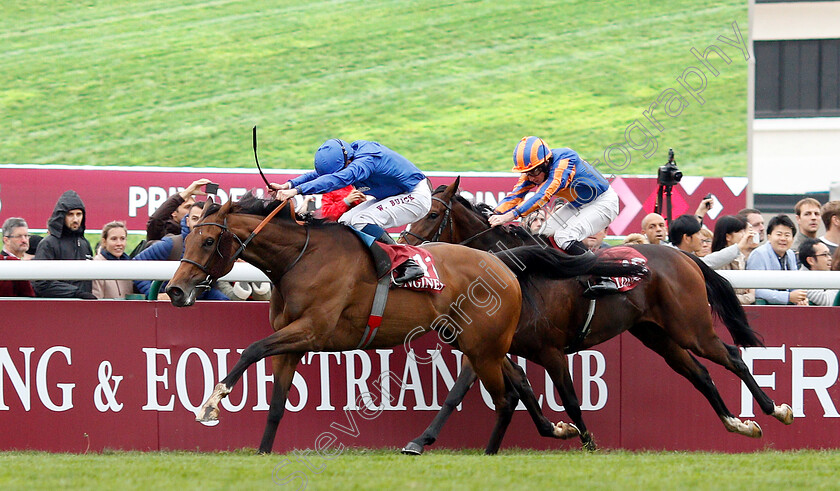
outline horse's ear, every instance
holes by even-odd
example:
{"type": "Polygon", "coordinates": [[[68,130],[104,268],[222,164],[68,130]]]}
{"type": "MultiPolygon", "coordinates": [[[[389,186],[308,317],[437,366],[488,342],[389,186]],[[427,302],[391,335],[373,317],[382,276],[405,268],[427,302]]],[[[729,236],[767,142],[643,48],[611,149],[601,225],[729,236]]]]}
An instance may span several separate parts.
{"type": "Polygon", "coordinates": [[[458,176],[455,181],[446,187],[443,194],[445,200],[447,201],[453,197],[458,191],[460,183],[460,176],[458,176]]]}
{"type": "Polygon", "coordinates": [[[222,205],[218,212],[219,215],[223,217],[227,215],[231,210],[233,205],[233,201],[229,199],[229,200],[222,205]]]}

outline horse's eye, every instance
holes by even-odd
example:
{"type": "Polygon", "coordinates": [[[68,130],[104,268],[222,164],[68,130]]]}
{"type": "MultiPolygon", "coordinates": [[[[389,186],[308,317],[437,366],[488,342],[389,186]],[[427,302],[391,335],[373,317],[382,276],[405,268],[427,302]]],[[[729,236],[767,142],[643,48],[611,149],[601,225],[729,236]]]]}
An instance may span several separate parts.
{"type": "Polygon", "coordinates": [[[435,219],[439,217],[439,214],[434,212],[433,212],[429,214],[428,218],[431,219],[435,219]]]}
{"type": "Polygon", "coordinates": [[[213,245],[214,243],[214,239],[213,237],[209,237],[206,239],[205,240],[203,245],[208,247],[213,245]]]}

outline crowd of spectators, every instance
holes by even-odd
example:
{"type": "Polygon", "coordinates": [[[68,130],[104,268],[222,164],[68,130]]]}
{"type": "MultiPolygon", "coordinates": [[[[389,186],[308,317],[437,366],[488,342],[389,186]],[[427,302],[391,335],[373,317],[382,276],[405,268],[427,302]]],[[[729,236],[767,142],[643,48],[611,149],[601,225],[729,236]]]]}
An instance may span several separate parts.
{"type": "MultiPolygon", "coordinates": [[[[3,260],[95,260],[100,261],[161,260],[179,261],[183,255],[184,239],[194,224],[200,219],[205,201],[197,201],[196,197],[208,194],[201,189],[211,182],[207,179],[198,179],[183,190],[170,196],[150,217],[147,223],[146,237],[130,255],[126,250],[128,231],[124,221],[113,221],[103,225],[101,235],[95,251],[85,236],[88,226],[84,201],[74,190],[66,191],[59,197],[47,224],[47,234],[43,237],[31,235],[26,220],[16,217],[8,218],[3,225],[3,260]]],[[[25,297],[100,299],[146,299],[154,282],[123,280],[38,280],[34,281],[0,281],[0,297],[25,297]]],[[[270,296],[271,285],[267,282],[254,283],[242,282],[231,284],[220,281],[198,298],[204,300],[267,300],[270,296]]],[[[165,293],[159,293],[157,299],[169,299],[165,293]]]]}
{"type": "MultiPolygon", "coordinates": [[[[669,223],[658,213],[649,213],[642,219],[640,232],[627,234],[624,244],[657,244],[676,248],[698,257],[715,270],[754,270],[817,271],[840,270],[840,201],[830,201],[822,205],[811,197],[798,202],[793,211],[795,222],[785,214],[774,216],[765,224],[762,212],[748,207],[737,214],[717,217],[713,231],[703,224],[705,215],[712,206],[712,198],[707,197],[700,202],[694,214],[679,215],[669,223]],[[825,234],[818,235],[822,223],[825,234]]],[[[114,221],[105,224],[94,252],[84,234],[87,227],[85,206],[80,196],[72,190],[64,192],[58,199],[47,225],[48,233],[43,237],[30,234],[27,222],[22,218],[14,217],[6,219],[2,226],[3,238],[2,260],[180,260],[183,254],[184,239],[201,216],[205,201],[195,199],[208,194],[201,189],[211,182],[207,179],[198,179],[163,202],[148,219],[145,239],[130,253],[126,250],[128,231],[124,222],[114,221]]],[[[148,298],[154,284],[150,281],[112,280],[76,281],[39,280],[35,281],[0,281],[0,297],[33,297],[99,299],[148,298]]],[[[834,305],[839,299],[838,290],[800,289],[779,290],[760,289],[735,289],[739,300],[744,305],[754,304],[834,305]]],[[[315,213],[322,218],[335,221],[343,214],[367,199],[362,192],[350,186],[323,195],[317,211],[313,195],[300,199],[297,213],[315,213]]],[[[271,295],[271,283],[217,282],[200,296],[200,300],[268,300],[271,295]]],[[[541,232],[547,216],[540,210],[527,216],[521,225],[533,233],[541,232]]],[[[592,251],[610,246],[605,240],[608,232],[606,228],[582,241],[592,251]]],[[[157,295],[157,299],[168,299],[164,284],[157,295]]]]}

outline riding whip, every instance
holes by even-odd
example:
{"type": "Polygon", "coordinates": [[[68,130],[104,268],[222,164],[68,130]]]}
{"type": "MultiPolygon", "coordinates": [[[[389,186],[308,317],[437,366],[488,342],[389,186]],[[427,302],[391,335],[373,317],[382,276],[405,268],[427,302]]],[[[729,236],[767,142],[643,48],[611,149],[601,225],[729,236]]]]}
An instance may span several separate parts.
{"type": "Polygon", "coordinates": [[[271,186],[270,186],[269,182],[263,172],[259,163],[257,153],[257,127],[256,124],[253,128],[253,146],[254,154],[256,165],[260,174],[268,189],[271,190],[271,186]]]}

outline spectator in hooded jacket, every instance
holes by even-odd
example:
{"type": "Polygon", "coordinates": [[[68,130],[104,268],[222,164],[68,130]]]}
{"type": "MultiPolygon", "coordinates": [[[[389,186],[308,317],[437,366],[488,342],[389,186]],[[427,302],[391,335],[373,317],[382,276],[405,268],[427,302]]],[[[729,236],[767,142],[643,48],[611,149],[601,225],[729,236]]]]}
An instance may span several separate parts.
{"type": "MultiPolygon", "coordinates": [[[[35,255],[35,260],[90,260],[94,256],[91,247],[84,235],[85,227],[85,209],[83,201],[75,191],[69,190],[64,192],[58,200],[47,225],[49,233],[40,243],[35,255]]],[[[88,280],[41,280],[31,282],[38,297],[59,298],[74,298],[93,299],[97,298],[92,294],[92,282],[88,280]]]]}

